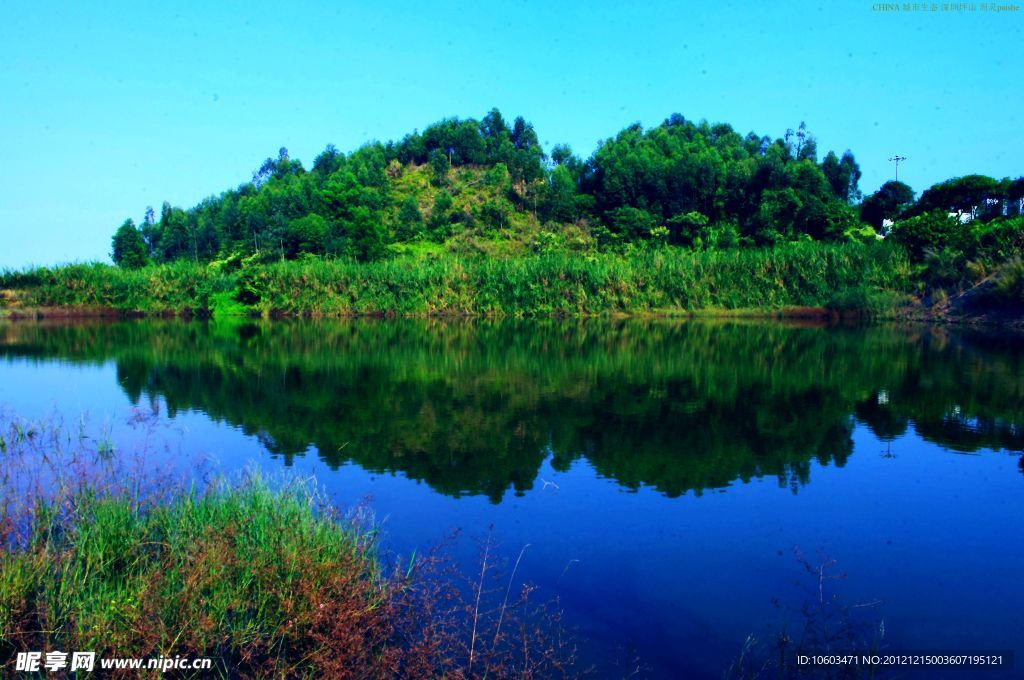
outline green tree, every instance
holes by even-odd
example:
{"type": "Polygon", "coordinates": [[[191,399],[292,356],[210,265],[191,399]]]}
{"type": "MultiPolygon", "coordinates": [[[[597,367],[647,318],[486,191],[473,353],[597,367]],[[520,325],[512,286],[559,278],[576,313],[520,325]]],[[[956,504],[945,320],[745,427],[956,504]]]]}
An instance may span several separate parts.
{"type": "Polygon", "coordinates": [[[170,262],[193,254],[193,242],[189,229],[189,213],[179,208],[172,208],[169,203],[165,202],[162,208],[162,213],[159,228],[161,240],[158,247],[161,261],[170,262]]]}
{"type": "Polygon", "coordinates": [[[145,266],[148,260],[148,248],[144,238],[131,219],[127,219],[118,229],[112,239],[112,250],[111,257],[116,265],[128,269],[135,269],[145,266]]]}
{"type": "Polygon", "coordinates": [[[320,254],[325,252],[329,233],[329,226],[326,219],[318,214],[312,213],[291,221],[287,227],[285,239],[286,257],[294,258],[301,253],[315,253],[320,254]]]}
{"type": "Polygon", "coordinates": [[[927,251],[940,251],[947,247],[958,247],[959,235],[965,230],[956,217],[950,217],[945,208],[898,221],[893,228],[892,238],[905,247],[915,261],[923,261],[927,251]]]}
{"type": "Polygon", "coordinates": [[[155,258],[157,255],[161,236],[159,226],[156,221],[155,217],[155,213],[152,206],[147,206],[142,224],[140,230],[147,247],[147,253],[149,258],[155,258]]]}
{"type": "Polygon", "coordinates": [[[553,147],[551,153],[551,162],[557,167],[563,167],[568,171],[574,183],[578,182],[584,170],[584,166],[581,160],[574,154],[568,145],[558,144],[553,147]]]}
{"type": "Polygon", "coordinates": [[[558,222],[573,222],[577,217],[577,208],[576,197],[577,193],[576,184],[569,169],[561,163],[553,169],[550,176],[549,188],[545,210],[547,217],[558,222]]]}
{"type": "Polygon", "coordinates": [[[636,208],[627,206],[610,211],[607,218],[613,230],[631,239],[638,240],[649,237],[652,229],[658,226],[658,220],[649,212],[636,208]]]}
{"type": "Polygon", "coordinates": [[[677,214],[665,222],[670,234],[669,238],[672,243],[692,244],[699,233],[703,229],[709,224],[708,217],[697,211],[689,211],[691,212],[677,214]]]}
{"type": "Polygon", "coordinates": [[[424,219],[417,202],[413,196],[408,196],[400,207],[397,218],[398,224],[396,231],[396,237],[400,240],[407,240],[412,239],[422,233],[424,223],[424,219]]]}
{"type": "Polygon", "coordinates": [[[384,258],[387,253],[385,233],[381,222],[368,208],[360,206],[353,211],[353,217],[346,226],[346,230],[351,240],[353,255],[360,261],[376,261],[384,258]]]}
{"type": "Polygon", "coordinates": [[[430,153],[429,160],[434,177],[435,185],[442,186],[446,183],[448,173],[451,166],[448,155],[439,149],[436,149],[430,153]]]}
{"type": "Polygon", "coordinates": [[[498,108],[494,108],[480,121],[480,132],[484,141],[488,163],[495,163],[508,160],[502,157],[504,145],[510,141],[510,131],[498,108]]]}
{"type": "Polygon", "coordinates": [[[998,215],[998,211],[992,208],[999,206],[1006,193],[1001,182],[991,177],[980,175],[967,175],[967,176],[950,179],[935,185],[924,191],[914,208],[913,213],[918,215],[928,212],[942,210],[953,212],[969,213],[973,217],[991,218],[998,215]]]}
{"type": "Polygon", "coordinates": [[[847,202],[852,202],[860,197],[858,186],[862,173],[852,153],[848,149],[840,159],[833,151],[829,151],[822,163],[822,169],[836,197],[847,202]]]}
{"type": "Polygon", "coordinates": [[[499,198],[497,199],[488,199],[482,204],[479,211],[479,216],[481,221],[486,226],[495,229],[500,229],[505,228],[508,224],[511,207],[506,200],[499,198]]]}
{"type": "Polygon", "coordinates": [[[506,194],[511,191],[511,178],[507,167],[504,163],[498,162],[489,170],[484,174],[484,182],[486,186],[492,187],[499,193],[506,194]]]}
{"type": "Polygon", "coordinates": [[[429,219],[429,223],[432,233],[432,237],[436,240],[443,240],[450,235],[451,217],[453,202],[451,195],[447,191],[443,189],[436,194],[429,219]]]}
{"type": "Polygon", "coordinates": [[[759,211],[758,219],[759,227],[755,236],[761,244],[770,245],[779,240],[793,239],[797,235],[796,224],[806,203],[794,188],[788,187],[780,190],[769,190],[764,192],[759,211]]]}
{"type": "Polygon", "coordinates": [[[323,175],[329,175],[341,168],[344,163],[345,157],[336,148],[333,144],[328,144],[323,152],[314,159],[313,170],[323,175]]]}
{"type": "Polygon", "coordinates": [[[544,154],[540,146],[538,138],[532,124],[528,123],[521,117],[517,117],[514,122],[510,140],[515,150],[511,158],[507,162],[510,174],[514,183],[523,184],[538,180],[544,176],[544,170],[542,166],[544,154]]]}
{"type": "Polygon", "coordinates": [[[864,200],[861,206],[861,219],[877,229],[881,229],[885,219],[897,220],[905,210],[912,205],[914,198],[914,191],[906,184],[893,180],[885,183],[873,194],[864,200]]]}

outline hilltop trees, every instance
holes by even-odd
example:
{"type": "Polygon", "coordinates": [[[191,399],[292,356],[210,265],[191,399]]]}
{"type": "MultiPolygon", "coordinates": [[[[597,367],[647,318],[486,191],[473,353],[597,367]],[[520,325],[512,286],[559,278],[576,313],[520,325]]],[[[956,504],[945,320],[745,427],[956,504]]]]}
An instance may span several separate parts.
{"type": "Polygon", "coordinates": [[[861,195],[858,186],[862,173],[852,153],[847,149],[840,160],[833,151],[829,151],[822,163],[822,170],[830,184],[833,191],[837,197],[848,202],[852,202],[859,199],[861,195]]]}
{"type": "Polygon", "coordinates": [[[840,240],[856,235],[872,237],[862,221],[880,230],[883,220],[906,218],[935,211],[960,211],[985,220],[1022,211],[1024,179],[1012,181],[972,175],[944,182],[926,190],[916,204],[909,185],[889,181],[859,205],[861,169],[851,152],[827,152],[819,164],[817,141],[804,124],[778,138],[749,133],[742,135],[727,124],[691,121],[676,113],[649,130],[635,123],[605,141],[585,161],[561,144],[545,154],[533,125],[520,116],[509,121],[495,108],[479,119],[447,118],[390,143],[371,142],[347,154],[329,144],[314,160],[309,171],[283,147],[256,167],[251,180],[187,209],[163,203],[158,216],[149,208],[139,227],[125,222],[114,236],[114,261],[127,268],[185,258],[200,261],[242,256],[263,260],[300,257],[304,253],[366,261],[388,256],[390,243],[427,238],[445,244],[451,239],[517,239],[532,244],[535,233],[565,230],[588,247],[626,248],[629,244],[664,243],[693,248],[769,245],[795,239],[840,240]]]}
{"type": "Polygon", "coordinates": [[[923,192],[913,212],[919,214],[939,210],[964,214],[970,214],[972,218],[980,216],[984,218],[995,216],[1001,209],[1002,201],[1007,198],[1009,182],[1001,182],[993,178],[981,175],[967,175],[942,182],[931,187],[923,192]]]}
{"type": "Polygon", "coordinates": [[[954,253],[963,260],[980,258],[989,261],[998,261],[1018,255],[1024,245],[1024,225],[1021,221],[1024,178],[998,180],[994,178],[976,174],[949,179],[926,189],[917,201],[913,202],[913,192],[907,185],[897,182],[888,182],[877,192],[864,201],[861,212],[862,218],[875,225],[885,218],[894,220],[893,237],[906,248],[913,258],[921,260],[929,253],[954,253]]]}
{"type": "MultiPolygon", "coordinates": [[[[532,126],[520,117],[510,127],[496,108],[480,120],[445,119],[396,143],[366,145],[347,155],[330,144],[315,159],[310,173],[282,147],[275,157],[268,157],[255,169],[250,182],[205,200],[188,210],[164,203],[158,220],[149,208],[140,230],[118,229],[118,244],[143,242],[144,256],[158,263],[180,259],[209,260],[234,254],[257,255],[264,259],[293,258],[305,252],[369,260],[385,256],[388,241],[418,238],[424,233],[424,217],[414,196],[393,191],[404,166],[431,165],[435,185],[447,187],[451,170],[465,168],[502,168],[500,175],[513,183],[507,187],[508,197],[499,195],[478,209],[486,222],[504,226],[508,209],[523,209],[528,198],[535,214],[540,203],[547,206],[546,159],[532,126]]],[[[443,192],[430,212],[430,227],[442,241],[458,229],[452,223],[469,224],[474,216],[453,207],[452,196],[443,192]]],[[[562,220],[574,215],[575,179],[558,178],[560,202],[554,209],[562,220]]],[[[123,248],[118,248],[116,262],[135,267],[135,255],[122,257],[123,248]]]]}
{"type": "Polygon", "coordinates": [[[969,175],[940,182],[925,190],[917,202],[904,208],[892,226],[891,239],[904,249],[920,274],[919,289],[941,304],[950,294],[978,287],[969,303],[984,308],[1010,306],[1020,307],[1020,258],[1024,248],[1024,217],[1022,213],[1021,189],[1024,178],[999,180],[981,175],[969,175]]]}
{"type": "MultiPolygon", "coordinates": [[[[769,243],[806,234],[816,238],[838,238],[855,217],[845,208],[856,193],[860,172],[851,153],[844,154],[844,160],[828,160],[829,175],[816,162],[816,143],[803,126],[799,132],[774,141],[751,134],[743,138],[726,124],[693,123],[675,114],[660,126],[646,132],[637,124],[624,129],[615,139],[603,142],[588,163],[581,179],[581,189],[594,197],[597,214],[614,230],[619,230],[623,207],[640,211],[659,224],[683,225],[691,214],[700,214],[710,225],[735,225],[749,242],[769,243]]],[[[674,242],[683,242],[692,237],[691,230],[669,227],[674,242]]],[[[635,214],[628,224],[635,225],[639,220],[635,214]]]]}

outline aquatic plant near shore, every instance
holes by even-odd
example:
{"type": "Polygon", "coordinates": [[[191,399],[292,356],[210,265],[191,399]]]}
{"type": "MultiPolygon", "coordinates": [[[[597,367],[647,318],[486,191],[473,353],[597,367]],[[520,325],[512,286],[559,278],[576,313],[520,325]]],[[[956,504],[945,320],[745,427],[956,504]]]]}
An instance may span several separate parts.
{"type": "Polygon", "coordinates": [[[411,561],[387,560],[376,547],[376,530],[363,513],[341,515],[327,503],[312,479],[293,479],[275,482],[254,471],[231,483],[220,477],[200,489],[142,473],[127,474],[125,453],[105,454],[59,427],[5,416],[0,420],[4,472],[0,485],[0,665],[7,665],[19,651],[91,650],[101,657],[211,657],[218,675],[257,677],[531,677],[573,674],[571,648],[547,631],[557,629],[557,619],[531,606],[526,586],[518,604],[502,601],[496,629],[478,605],[493,600],[483,578],[477,590],[466,593],[453,582],[449,564],[439,551],[411,561]],[[467,597],[478,603],[470,635],[467,597]]]}

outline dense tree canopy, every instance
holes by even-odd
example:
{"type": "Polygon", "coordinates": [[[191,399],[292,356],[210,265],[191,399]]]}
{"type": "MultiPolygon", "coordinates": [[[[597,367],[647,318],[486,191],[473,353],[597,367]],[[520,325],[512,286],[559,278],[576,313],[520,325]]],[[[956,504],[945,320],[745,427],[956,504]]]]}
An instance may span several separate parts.
{"type": "Polygon", "coordinates": [[[951,180],[926,190],[915,205],[910,187],[891,181],[857,207],[861,170],[851,151],[827,153],[819,163],[817,142],[804,124],[778,138],[739,133],[727,124],[691,121],[676,113],[648,131],[636,123],[601,143],[589,159],[580,159],[565,145],[555,145],[547,156],[532,125],[520,116],[509,122],[494,108],[480,119],[447,118],[394,142],[368,144],[346,155],[330,144],[314,160],[309,172],[283,148],[260,164],[249,181],[186,210],[164,202],[158,217],[151,207],[138,227],[127,222],[113,236],[114,261],[128,268],[185,258],[199,261],[294,258],[307,254],[368,260],[387,256],[391,244],[427,239],[442,242],[476,233],[488,239],[569,227],[598,247],[623,247],[631,243],[667,243],[698,248],[769,244],[800,238],[834,240],[865,231],[862,221],[880,229],[883,219],[923,214],[935,210],[964,211],[986,219],[1020,212],[1024,179],[1002,181],[976,175],[951,180]]]}

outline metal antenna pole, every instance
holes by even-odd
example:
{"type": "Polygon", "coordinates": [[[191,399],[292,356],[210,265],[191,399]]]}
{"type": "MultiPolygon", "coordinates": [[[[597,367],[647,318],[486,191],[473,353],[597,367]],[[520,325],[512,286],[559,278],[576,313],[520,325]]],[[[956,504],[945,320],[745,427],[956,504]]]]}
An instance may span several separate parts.
{"type": "Polygon", "coordinates": [[[907,160],[907,158],[899,155],[894,156],[887,159],[891,162],[895,162],[895,178],[898,182],[898,167],[900,162],[907,160]]]}

